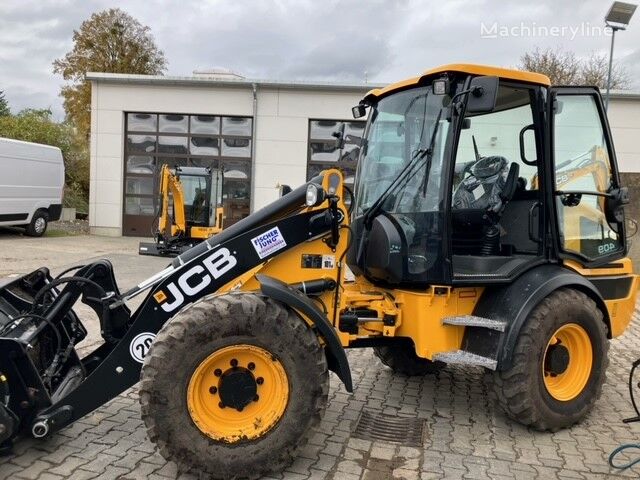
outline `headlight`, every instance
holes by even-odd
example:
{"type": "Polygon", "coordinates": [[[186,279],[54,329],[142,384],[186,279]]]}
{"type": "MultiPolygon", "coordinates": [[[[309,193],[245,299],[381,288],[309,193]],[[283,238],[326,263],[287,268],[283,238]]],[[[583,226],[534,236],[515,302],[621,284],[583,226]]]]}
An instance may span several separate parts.
{"type": "Polygon", "coordinates": [[[325,197],[325,193],[323,189],[319,186],[311,182],[307,187],[306,194],[306,198],[305,202],[308,207],[316,206],[320,204],[324,201],[325,197]]]}

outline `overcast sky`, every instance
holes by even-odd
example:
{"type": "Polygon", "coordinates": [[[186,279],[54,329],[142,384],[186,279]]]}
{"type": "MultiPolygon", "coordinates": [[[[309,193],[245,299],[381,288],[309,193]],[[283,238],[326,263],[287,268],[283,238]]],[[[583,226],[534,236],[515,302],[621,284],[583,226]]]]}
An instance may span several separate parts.
{"type": "MultiPolygon", "coordinates": [[[[189,75],[195,69],[227,67],[247,77],[287,80],[320,80],[389,82],[401,79],[442,63],[469,62],[515,66],[523,53],[536,47],[558,46],[586,57],[592,52],[608,52],[611,38],[602,31],[603,18],[610,4],[608,0],[539,0],[535,1],[461,0],[446,1],[398,0],[376,1],[354,0],[128,0],[0,0],[0,90],[4,90],[14,113],[23,108],[51,108],[59,119],[63,114],[59,92],[62,80],[52,73],[51,62],[72,48],[72,32],[93,12],[112,7],[120,7],[151,28],[157,42],[167,56],[169,75],[189,75]]],[[[625,65],[632,78],[640,78],[640,9],[628,30],[617,35],[615,57],[625,65]]],[[[635,80],[633,88],[640,90],[640,81],[635,80]]]]}

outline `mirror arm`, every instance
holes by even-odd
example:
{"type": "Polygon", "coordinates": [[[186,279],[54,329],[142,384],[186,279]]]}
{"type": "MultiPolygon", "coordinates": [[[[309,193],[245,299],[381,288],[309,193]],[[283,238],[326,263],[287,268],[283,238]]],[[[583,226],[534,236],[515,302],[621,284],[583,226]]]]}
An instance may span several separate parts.
{"type": "Polygon", "coordinates": [[[478,97],[482,96],[484,92],[484,88],[479,86],[475,86],[457,93],[452,97],[451,102],[452,103],[459,97],[463,95],[471,93],[472,94],[477,97],[478,97]]]}
{"type": "Polygon", "coordinates": [[[590,195],[604,197],[614,199],[618,197],[615,194],[611,193],[580,190],[574,190],[566,191],[558,190],[553,193],[558,196],[569,195],[590,195]]]}

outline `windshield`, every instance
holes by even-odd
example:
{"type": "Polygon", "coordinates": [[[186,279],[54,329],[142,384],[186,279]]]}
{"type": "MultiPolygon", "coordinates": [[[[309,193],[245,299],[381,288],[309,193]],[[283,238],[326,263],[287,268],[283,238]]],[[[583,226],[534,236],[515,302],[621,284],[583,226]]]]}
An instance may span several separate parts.
{"type": "Polygon", "coordinates": [[[380,210],[390,213],[410,213],[434,211],[438,210],[440,183],[445,140],[448,132],[449,123],[442,114],[435,137],[433,135],[443,102],[448,103],[449,96],[433,95],[430,86],[408,90],[385,97],[372,109],[359,165],[358,183],[356,187],[356,217],[363,215],[386,191],[409,162],[414,162],[406,181],[396,183],[380,210]],[[433,136],[434,143],[431,155],[426,151],[433,136]]]}
{"type": "Polygon", "coordinates": [[[199,224],[208,224],[209,206],[207,198],[207,178],[203,176],[181,175],[180,180],[183,190],[185,214],[186,218],[190,223],[199,224]]]}

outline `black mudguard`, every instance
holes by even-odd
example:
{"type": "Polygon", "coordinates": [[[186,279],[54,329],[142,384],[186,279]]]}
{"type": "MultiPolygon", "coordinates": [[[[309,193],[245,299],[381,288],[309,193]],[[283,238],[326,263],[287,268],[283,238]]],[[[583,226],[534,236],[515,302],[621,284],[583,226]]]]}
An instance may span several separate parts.
{"type": "MultiPolygon", "coordinates": [[[[542,265],[528,271],[519,277],[511,284],[492,287],[486,289],[474,310],[474,315],[507,322],[507,327],[504,333],[498,337],[487,331],[488,338],[484,339],[485,348],[496,349],[497,370],[509,369],[512,365],[513,353],[520,331],[533,309],[546,297],[559,288],[573,288],[583,292],[595,301],[598,307],[602,312],[610,335],[610,321],[605,303],[597,288],[586,278],[564,267],[557,265],[542,265]]],[[[474,344],[479,345],[483,340],[474,338],[474,344]]]]}
{"type": "Polygon", "coordinates": [[[327,318],[310,299],[298,290],[275,278],[257,273],[256,278],[260,284],[262,294],[289,306],[310,320],[314,325],[318,333],[325,342],[325,353],[329,369],[338,375],[344,384],[347,391],[352,393],[353,387],[349,363],[344,349],[333,327],[327,318]]]}

